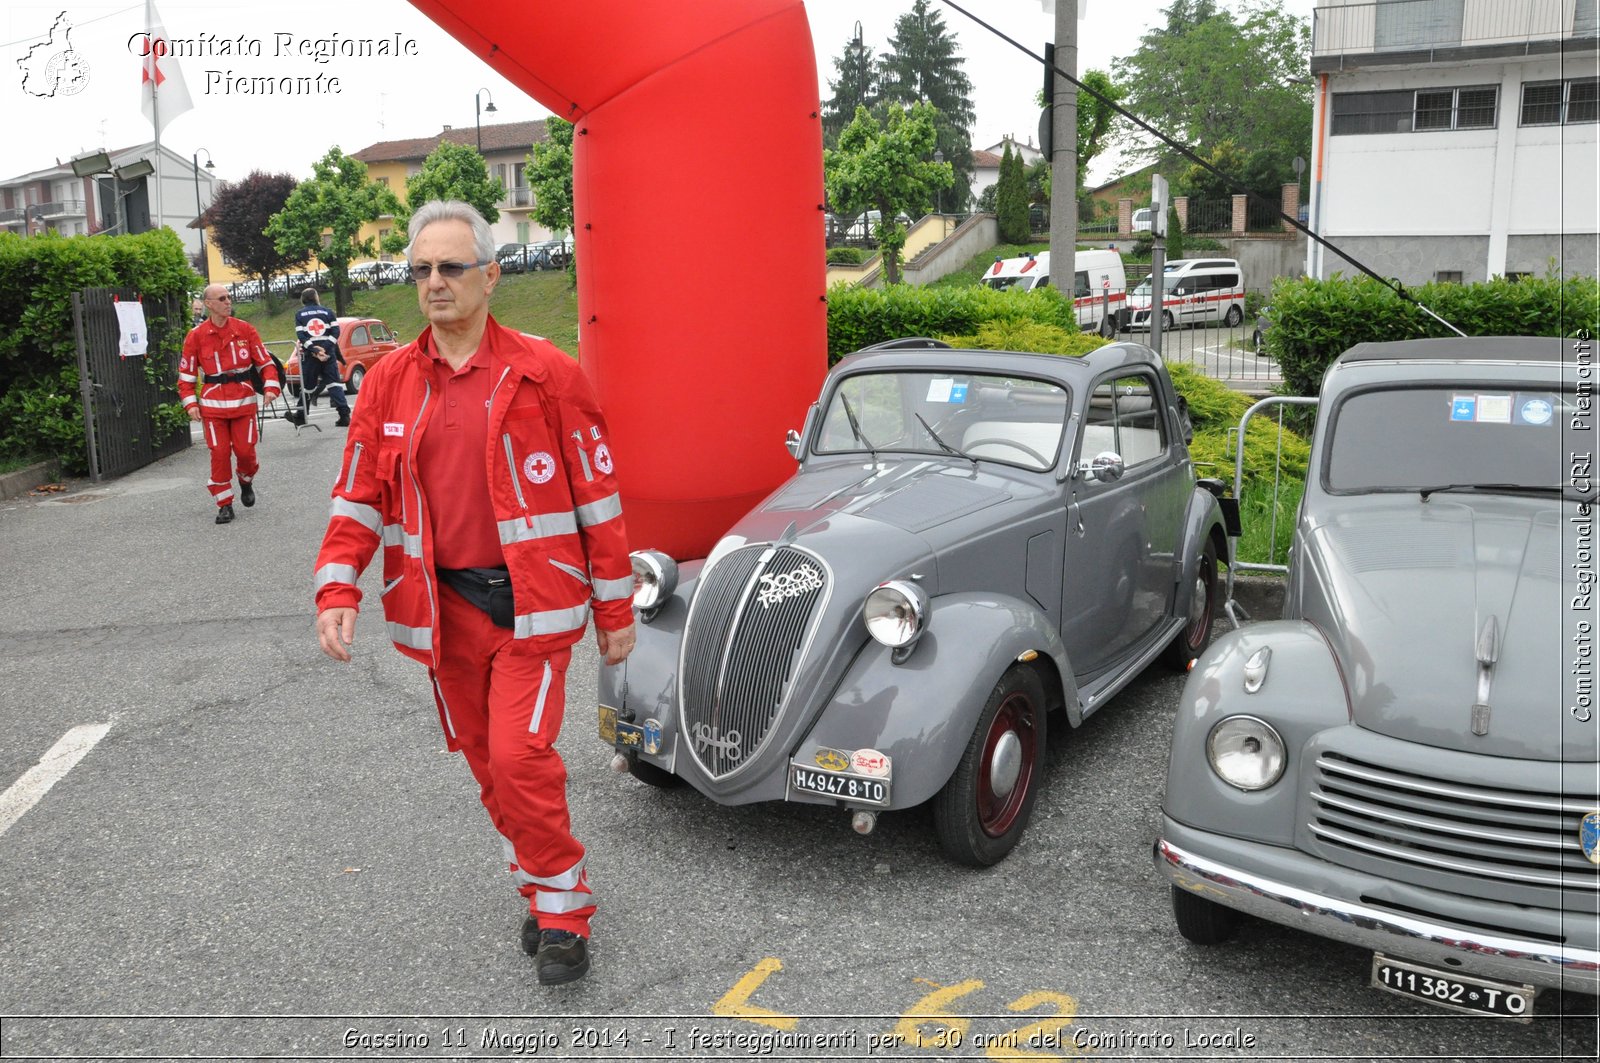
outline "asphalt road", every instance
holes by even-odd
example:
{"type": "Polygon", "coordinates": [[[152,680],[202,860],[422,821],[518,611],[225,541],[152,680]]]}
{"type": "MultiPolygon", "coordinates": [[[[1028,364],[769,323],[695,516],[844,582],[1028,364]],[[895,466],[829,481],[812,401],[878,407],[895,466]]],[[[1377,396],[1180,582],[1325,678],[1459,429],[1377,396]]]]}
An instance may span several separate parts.
{"type": "Polygon", "coordinates": [[[324,660],[313,640],[309,576],[344,438],[322,409],[323,433],[267,424],[258,505],[224,528],[212,524],[202,445],[116,482],[0,504],[1,791],[26,777],[65,735],[84,724],[110,724],[103,737],[25,811],[0,832],[0,1059],[176,1058],[931,1059],[1520,1059],[1595,1058],[1595,1001],[1545,992],[1530,1025],[1433,1012],[1367,987],[1368,954],[1271,925],[1251,924],[1228,946],[1200,950],[1179,938],[1151,860],[1178,677],[1150,672],[1075,733],[1053,732],[1045,788],[1026,839],[1004,864],[981,873],[944,864],[924,813],[887,814],[870,837],[852,834],[844,813],[804,806],[716,807],[690,790],[659,791],[608,770],[609,752],[595,735],[592,642],[575,659],[563,738],[573,813],[599,900],[592,975],[572,987],[541,988],[515,939],[522,912],[463,762],[444,751],[422,668],[396,654],[366,616],[350,666],[324,660]]]}

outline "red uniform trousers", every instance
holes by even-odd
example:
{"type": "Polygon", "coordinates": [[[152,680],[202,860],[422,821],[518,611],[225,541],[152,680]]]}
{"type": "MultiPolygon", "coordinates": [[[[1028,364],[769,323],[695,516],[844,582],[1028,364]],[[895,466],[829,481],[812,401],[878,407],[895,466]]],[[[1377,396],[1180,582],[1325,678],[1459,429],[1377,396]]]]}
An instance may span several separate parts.
{"type": "Polygon", "coordinates": [[[236,460],[239,482],[250,483],[259,469],[256,450],[258,434],[253,407],[247,416],[225,417],[202,416],[202,424],[207,445],[210,451],[210,477],[207,487],[219,507],[232,503],[234,466],[236,460]]]}
{"type": "Polygon", "coordinates": [[[567,772],[553,745],[559,733],[564,711],[564,680],[572,651],[565,648],[550,654],[530,653],[518,646],[510,630],[494,626],[486,613],[440,582],[439,587],[440,664],[430,672],[449,749],[462,751],[481,789],[481,799],[496,829],[504,837],[512,874],[542,929],[566,930],[587,937],[595,906],[585,872],[585,848],[572,836],[565,792],[567,772]]]}

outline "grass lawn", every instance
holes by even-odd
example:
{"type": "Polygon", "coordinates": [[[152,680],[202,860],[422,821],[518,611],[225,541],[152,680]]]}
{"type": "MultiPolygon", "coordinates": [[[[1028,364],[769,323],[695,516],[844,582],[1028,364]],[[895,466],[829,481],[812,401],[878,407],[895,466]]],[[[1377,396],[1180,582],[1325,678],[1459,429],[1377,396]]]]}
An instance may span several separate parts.
{"type": "MultiPolygon", "coordinates": [[[[545,271],[502,276],[490,303],[491,312],[501,325],[547,338],[570,354],[577,354],[577,296],[566,271],[545,271]]],[[[415,339],[426,325],[413,285],[391,284],[376,290],[355,292],[348,315],[379,317],[405,341],[415,339]]],[[[266,302],[244,303],[237,308],[238,315],[255,326],[265,342],[294,341],[293,317],[300,306],[298,299],[279,299],[277,311],[269,313],[266,302]]]]}

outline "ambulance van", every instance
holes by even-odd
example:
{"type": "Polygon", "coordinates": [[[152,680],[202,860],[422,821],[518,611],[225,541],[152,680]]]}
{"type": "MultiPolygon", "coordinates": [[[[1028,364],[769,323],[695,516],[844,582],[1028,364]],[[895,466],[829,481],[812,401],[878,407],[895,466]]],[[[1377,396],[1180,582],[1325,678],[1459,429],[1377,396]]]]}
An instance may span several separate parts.
{"type": "MultiPolygon", "coordinates": [[[[1126,305],[1126,278],[1120,253],[1109,250],[1076,251],[1073,297],[1080,329],[1097,331],[1108,337],[1115,333],[1118,312],[1126,305]]],[[[1051,285],[1049,251],[1008,259],[996,259],[983,278],[983,283],[992,288],[1028,291],[1051,285]]]]}

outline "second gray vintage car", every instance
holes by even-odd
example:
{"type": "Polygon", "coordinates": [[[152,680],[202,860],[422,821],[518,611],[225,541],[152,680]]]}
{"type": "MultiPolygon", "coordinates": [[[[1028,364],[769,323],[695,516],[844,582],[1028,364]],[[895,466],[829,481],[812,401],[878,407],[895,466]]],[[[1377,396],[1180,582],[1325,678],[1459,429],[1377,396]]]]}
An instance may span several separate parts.
{"type": "Polygon", "coordinates": [[[682,564],[652,550],[635,554],[639,645],[624,665],[601,669],[600,732],[618,751],[615,766],[657,786],[683,779],[717,803],[791,800],[849,809],[857,831],[870,831],[879,812],[932,802],[938,839],[953,860],[980,867],[1003,859],[1025,829],[1042,779],[1048,714],[1057,709],[1076,727],[1156,657],[1184,669],[1208,639],[1217,591],[1217,565],[1228,549],[1219,484],[1198,485],[1187,453],[1187,415],[1157,354],[1137,343],[1113,344],[1081,358],[951,349],[928,340],[850,355],[835,367],[790,448],[801,462],[796,474],[732,528],[704,560],[682,564]]]}
{"type": "Polygon", "coordinates": [[[1432,1005],[1526,1021],[1539,987],[1600,991],[1600,772],[1594,699],[1595,488],[1592,365],[1562,339],[1473,338],[1358,345],[1340,357],[1325,376],[1304,496],[1293,542],[1284,619],[1247,625],[1216,640],[1190,674],[1176,716],[1157,866],[1170,878],[1177,929],[1194,943],[1216,944],[1230,937],[1242,912],[1372,950],[1371,984],[1432,1005]]]}

